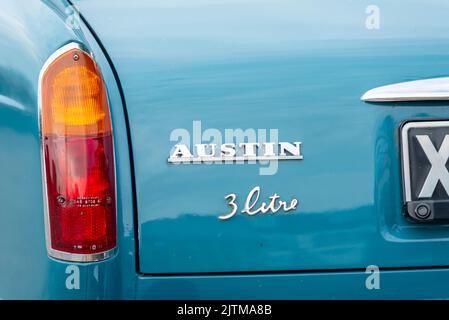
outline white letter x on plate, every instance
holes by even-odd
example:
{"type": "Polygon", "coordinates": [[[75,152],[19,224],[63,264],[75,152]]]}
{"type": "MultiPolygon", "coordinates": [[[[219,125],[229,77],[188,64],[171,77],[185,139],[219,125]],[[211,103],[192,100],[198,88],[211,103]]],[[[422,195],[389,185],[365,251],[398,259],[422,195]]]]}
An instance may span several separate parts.
{"type": "Polygon", "coordinates": [[[419,198],[424,198],[431,197],[439,181],[441,182],[446,192],[449,196],[449,173],[446,167],[446,163],[449,158],[449,135],[446,135],[438,152],[430,139],[428,135],[416,135],[416,137],[431,164],[431,168],[420,192],[419,198]]]}

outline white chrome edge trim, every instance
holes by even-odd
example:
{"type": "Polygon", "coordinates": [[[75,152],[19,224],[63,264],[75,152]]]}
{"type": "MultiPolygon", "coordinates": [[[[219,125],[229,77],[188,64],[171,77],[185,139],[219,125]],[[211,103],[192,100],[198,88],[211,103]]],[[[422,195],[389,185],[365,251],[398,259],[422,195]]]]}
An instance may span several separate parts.
{"type": "MultiPolygon", "coordinates": [[[[118,252],[118,239],[115,247],[109,250],[92,254],[82,254],[68,253],[52,249],[51,244],[50,226],[47,193],[47,184],[45,164],[44,153],[44,147],[42,129],[42,78],[51,63],[63,54],[73,49],[77,49],[87,54],[95,61],[93,53],[84,45],[78,42],[71,42],[64,45],[51,54],[42,67],[39,74],[38,85],[38,122],[41,164],[42,186],[44,213],[45,239],[48,256],[58,260],[77,262],[92,262],[104,260],[112,257],[118,252]]],[[[114,141],[112,138],[114,163],[114,185],[116,194],[115,197],[116,218],[117,220],[117,200],[116,165],[114,141]]],[[[116,233],[118,236],[118,226],[116,222],[116,233]]],[[[110,109],[109,98],[107,94],[108,104],[110,109]]],[[[111,129],[113,133],[112,122],[111,124],[111,129]]]]}
{"type": "Polygon", "coordinates": [[[425,101],[445,101],[449,100],[449,77],[443,77],[439,78],[436,78],[412,81],[409,81],[382,86],[370,90],[362,95],[361,100],[367,102],[402,102],[425,101]]]}
{"type": "Polygon", "coordinates": [[[107,251],[90,254],[81,254],[69,253],[63,252],[49,248],[48,251],[49,256],[55,259],[70,262],[79,262],[84,263],[101,261],[113,257],[117,252],[117,247],[114,248],[107,251]]]}
{"type": "Polygon", "coordinates": [[[39,90],[40,88],[41,82],[43,75],[48,68],[50,64],[63,54],[73,49],[77,49],[82,51],[87,54],[94,60],[94,56],[92,52],[84,45],[78,42],[71,42],[61,47],[51,54],[45,62],[42,68],[41,69],[39,76],[39,90]]]}
{"type": "Polygon", "coordinates": [[[401,133],[402,156],[403,157],[401,157],[404,181],[404,190],[405,202],[411,201],[410,179],[409,156],[408,136],[408,132],[412,126],[412,122],[408,122],[402,126],[401,133]]]}
{"type": "Polygon", "coordinates": [[[415,128],[429,128],[442,127],[449,126],[449,120],[445,121],[413,121],[413,120],[405,123],[401,128],[401,148],[402,153],[401,157],[402,165],[402,172],[404,180],[404,199],[406,203],[412,201],[411,196],[411,184],[410,163],[408,133],[410,129],[415,128]]]}

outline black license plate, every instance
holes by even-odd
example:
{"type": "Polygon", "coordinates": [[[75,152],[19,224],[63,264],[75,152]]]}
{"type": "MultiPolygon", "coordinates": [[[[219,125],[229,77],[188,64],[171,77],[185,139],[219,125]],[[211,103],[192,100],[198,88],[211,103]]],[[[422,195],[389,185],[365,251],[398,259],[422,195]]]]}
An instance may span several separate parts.
{"type": "Polygon", "coordinates": [[[448,169],[449,149],[449,121],[421,121],[417,122],[410,122],[404,123],[401,127],[401,143],[403,190],[403,194],[405,205],[405,214],[410,218],[416,221],[423,222],[428,222],[449,219],[449,173],[448,169]]]}

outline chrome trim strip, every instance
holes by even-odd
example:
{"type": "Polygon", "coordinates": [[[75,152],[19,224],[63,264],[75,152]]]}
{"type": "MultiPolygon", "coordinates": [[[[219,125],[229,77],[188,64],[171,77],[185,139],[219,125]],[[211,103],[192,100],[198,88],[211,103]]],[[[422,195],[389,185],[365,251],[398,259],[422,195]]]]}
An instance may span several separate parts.
{"type": "MultiPolygon", "coordinates": [[[[104,260],[113,257],[118,250],[117,243],[115,248],[103,252],[99,252],[92,254],[77,254],[64,252],[52,249],[51,242],[50,226],[47,193],[47,184],[44,153],[44,147],[42,129],[42,80],[44,75],[50,64],[63,54],[71,50],[76,49],[82,51],[91,57],[95,61],[93,53],[88,48],[82,44],[77,42],[71,42],[56,50],[46,61],[40,71],[38,81],[38,119],[41,162],[41,170],[43,185],[43,197],[44,213],[45,233],[47,252],[50,257],[60,260],[76,262],[92,262],[104,260]]],[[[117,188],[115,166],[116,161],[115,156],[114,140],[113,142],[114,171],[115,200],[116,216],[117,214],[117,188]]],[[[108,106],[110,106],[109,101],[108,97],[108,106]]],[[[112,124],[111,124],[111,128],[113,131],[112,124]]],[[[118,230],[118,225],[115,226],[118,230]]]]}
{"type": "Polygon", "coordinates": [[[402,127],[401,131],[402,161],[402,172],[404,180],[404,194],[405,202],[409,202],[412,201],[411,192],[411,181],[409,147],[408,135],[408,131],[412,128],[426,128],[445,127],[449,127],[449,121],[413,121],[405,123],[402,127]]]}
{"type": "Polygon", "coordinates": [[[437,78],[403,82],[379,87],[369,90],[360,99],[367,102],[395,102],[428,101],[444,101],[449,100],[449,77],[443,77],[441,78],[437,78]]]}
{"type": "Polygon", "coordinates": [[[113,257],[117,251],[117,247],[104,252],[100,252],[92,254],[81,254],[69,253],[63,252],[49,248],[47,248],[49,256],[56,259],[65,261],[86,263],[89,262],[95,262],[104,260],[113,257]]]}

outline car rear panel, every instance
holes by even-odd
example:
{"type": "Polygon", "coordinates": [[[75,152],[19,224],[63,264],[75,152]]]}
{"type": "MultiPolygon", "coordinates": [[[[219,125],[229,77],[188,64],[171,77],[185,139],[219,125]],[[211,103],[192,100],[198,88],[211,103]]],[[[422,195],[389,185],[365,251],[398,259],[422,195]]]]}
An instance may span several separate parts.
{"type": "Polygon", "coordinates": [[[167,1],[98,1],[75,1],[103,44],[118,72],[126,103],[133,149],[137,205],[139,271],[145,275],[203,273],[362,269],[373,264],[383,268],[449,266],[449,225],[442,224],[430,226],[411,223],[403,217],[399,149],[399,127],[404,120],[448,117],[448,105],[421,103],[407,105],[363,103],[359,98],[367,89],[390,83],[441,76],[449,70],[448,22],[444,14],[449,8],[443,1],[377,1],[381,12],[380,29],[367,28],[367,4],[362,1],[291,1],[167,1]],[[225,129],[277,129],[279,141],[301,141],[304,160],[279,162],[275,175],[261,175],[261,164],[170,164],[166,161],[176,141],[169,140],[174,130],[181,129],[193,136],[200,122],[201,130],[216,129],[224,135],[225,129]],[[248,216],[239,215],[227,221],[218,220],[218,216],[229,211],[224,195],[235,193],[241,204],[254,186],[261,186],[261,200],[275,193],[286,199],[297,198],[300,204],[295,212],[287,214],[248,216]]]}

